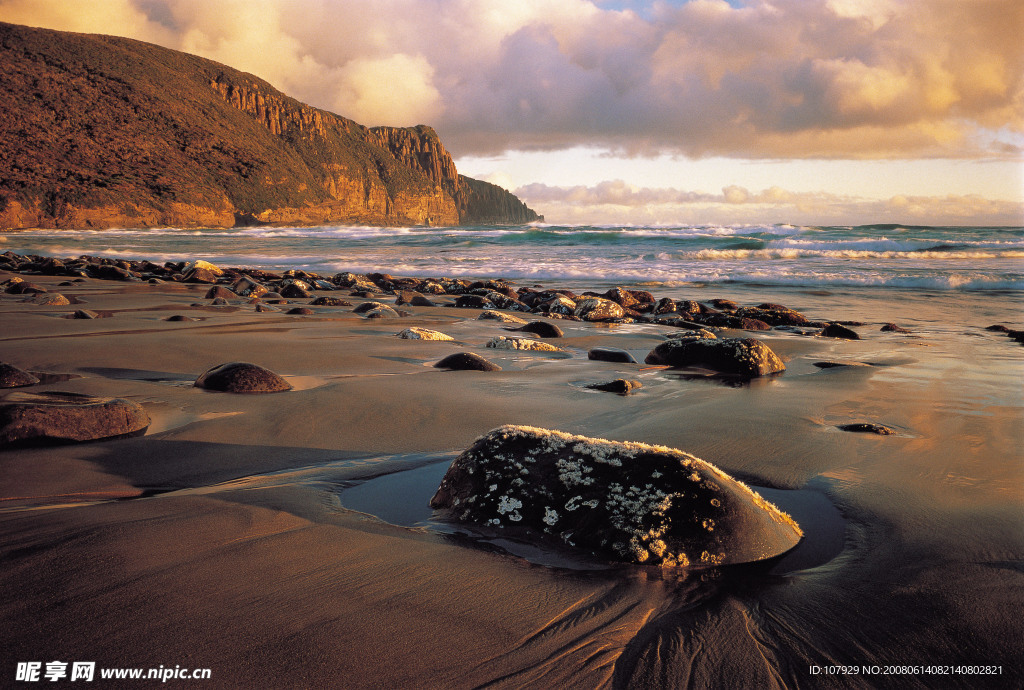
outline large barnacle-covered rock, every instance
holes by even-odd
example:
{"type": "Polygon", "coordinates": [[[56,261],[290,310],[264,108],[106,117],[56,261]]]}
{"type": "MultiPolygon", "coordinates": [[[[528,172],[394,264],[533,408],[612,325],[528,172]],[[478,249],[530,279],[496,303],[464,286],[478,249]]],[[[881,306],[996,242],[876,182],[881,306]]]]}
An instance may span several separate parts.
{"type": "Polygon", "coordinates": [[[537,428],[507,425],[490,431],[454,460],[429,505],[437,509],[447,509],[453,519],[537,534],[614,560],[671,566],[709,566],[750,562],[774,557],[791,549],[803,536],[797,523],[743,484],[711,464],[676,449],[639,443],[610,441],[537,428]]]}
{"type": "Polygon", "coordinates": [[[752,378],[785,371],[785,367],[780,358],[762,341],[751,338],[705,339],[684,339],[674,338],[660,344],[647,355],[645,362],[649,364],[667,365],[673,367],[697,367],[706,368],[719,373],[752,378]]]}

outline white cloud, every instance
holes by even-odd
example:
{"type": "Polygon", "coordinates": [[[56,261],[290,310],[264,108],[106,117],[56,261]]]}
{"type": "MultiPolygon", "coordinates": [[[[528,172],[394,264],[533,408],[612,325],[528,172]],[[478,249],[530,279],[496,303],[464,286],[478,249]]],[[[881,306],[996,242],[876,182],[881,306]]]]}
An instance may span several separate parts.
{"type": "Polygon", "coordinates": [[[925,3],[902,0],[749,0],[737,7],[720,0],[696,0],[686,3],[631,3],[638,11],[618,11],[589,0],[307,0],[93,0],[87,4],[47,0],[0,0],[0,20],[72,30],[122,34],[198,53],[261,76],[296,98],[372,125],[430,122],[457,155],[593,146],[633,154],[673,153],[690,156],[833,158],[1005,157],[1014,155],[1007,138],[1024,133],[1024,4],[1016,0],[931,0],[925,3]]]}

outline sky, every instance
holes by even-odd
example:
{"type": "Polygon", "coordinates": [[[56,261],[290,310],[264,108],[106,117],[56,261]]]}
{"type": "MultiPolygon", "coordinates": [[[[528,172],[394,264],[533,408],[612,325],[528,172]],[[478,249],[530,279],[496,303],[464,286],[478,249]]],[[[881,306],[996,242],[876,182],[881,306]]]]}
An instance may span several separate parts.
{"type": "Polygon", "coordinates": [[[628,224],[730,223],[1024,225],[1024,2],[1017,0],[333,0],[0,0],[0,21],[73,31],[129,36],[206,57],[255,74],[297,99],[372,126],[429,124],[436,129],[461,173],[501,184],[553,223],[628,224]]]}

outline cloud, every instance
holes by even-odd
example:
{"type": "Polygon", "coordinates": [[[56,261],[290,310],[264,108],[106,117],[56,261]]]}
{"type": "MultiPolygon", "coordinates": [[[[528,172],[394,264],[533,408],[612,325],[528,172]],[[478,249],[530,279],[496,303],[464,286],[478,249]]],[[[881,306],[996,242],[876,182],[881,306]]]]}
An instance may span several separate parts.
{"type": "Polygon", "coordinates": [[[1024,222],[1024,202],[987,199],[976,195],[911,196],[899,195],[886,199],[873,199],[822,192],[794,192],[775,186],[756,192],[734,185],[723,188],[720,194],[690,191],[672,188],[640,188],[618,179],[591,186],[552,186],[538,183],[522,186],[514,193],[547,217],[550,222],[573,224],[601,223],[652,224],[761,223],[782,222],[816,225],[855,225],[870,219],[874,222],[892,222],[927,225],[1018,225],[1024,222]]]}
{"type": "Polygon", "coordinates": [[[773,0],[610,3],[584,0],[313,0],[94,0],[86,4],[53,0],[0,0],[0,20],[60,29],[121,34],[200,54],[257,74],[293,96],[368,124],[433,124],[456,155],[485,155],[512,149],[556,150],[585,145],[630,154],[673,153],[692,157],[791,158],[1020,157],[1016,138],[1024,133],[1024,4],[1016,0],[931,0],[925,3],[902,0],[773,0]]]}

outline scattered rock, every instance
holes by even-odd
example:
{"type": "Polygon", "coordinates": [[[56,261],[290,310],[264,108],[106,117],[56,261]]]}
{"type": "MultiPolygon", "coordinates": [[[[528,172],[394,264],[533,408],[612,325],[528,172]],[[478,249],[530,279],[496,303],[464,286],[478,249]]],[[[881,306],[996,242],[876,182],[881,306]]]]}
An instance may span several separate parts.
{"type": "Polygon", "coordinates": [[[1010,331],[1011,329],[1005,325],[1001,324],[989,325],[985,330],[989,331],[1006,333],[1010,331]]]}
{"type": "Polygon", "coordinates": [[[274,312],[279,312],[280,310],[276,308],[266,304],[261,303],[257,303],[255,307],[255,312],[259,313],[274,312]]]}
{"type": "Polygon", "coordinates": [[[805,326],[811,322],[801,313],[778,304],[766,303],[753,308],[740,308],[734,312],[737,317],[759,320],[772,326],[805,326]]]}
{"type": "Polygon", "coordinates": [[[596,347],[598,348],[593,348],[588,351],[588,359],[591,360],[622,363],[638,363],[634,356],[623,349],[596,347]]]}
{"type": "Polygon", "coordinates": [[[511,350],[556,352],[565,352],[562,348],[544,342],[523,338],[515,338],[503,336],[496,336],[486,343],[487,348],[511,350]]]}
{"type": "Polygon", "coordinates": [[[69,318],[76,319],[93,319],[100,318],[100,314],[94,311],[90,310],[85,310],[81,309],[72,313],[69,318]]]}
{"type": "Polygon", "coordinates": [[[897,432],[893,429],[880,424],[870,423],[852,423],[839,425],[838,424],[837,428],[844,431],[863,433],[870,433],[880,435],[892,435],[897,432]]]}
{"type": "Polygon", "coordinates": [[[696,367],[709,369],[718,373],[750,377],[757,377],[784,371],[785,366],[775,353],[763,342],[754,338],[706,339],[679,339],[675,338],[660,344],[646,356],[645,362],[649,364],[666,365],[673,367],[696,367]]]}
{"type": "Polygon", "coordinates": [[[196,270],[196,269],[209,271],[209,272],[218,277],[224,274],[223,270],[210,262],[203,260],[193,260],[195,261],[188,262],[182,267],[181,272],[185,273],[191,270],[196,270]]]}
{"type": "Polygon", "coordinates": [[[821,336],[825,337],[842,339],[859,340],[860,336],[853,330],[837,323],[830,323],[821,331],[821,336]]]}
{"type": "Polygon", "coordinates": [[[210,288],[207,292],[205,296],[206,299],[214,299],[218,298],[229,299],[236,299],[240,296],[224,286],[217,285],[210,288]]]}
{"type": "Polygon", "coordinates": [[[620,379],[607,382],[590,384],[586,385],[586,388],[602,391],[616,393],[622,395],[627,395],[633,390],[642,387],[642,383],[636,380],[620,379]]]}
{"type": "Polygon", "coordinates": [[[278,374],[252,363],[240,362],[232,362],[219,365],[204,372],[195,382],[194,386],[210,390],[237,393],[271,393],[291,390],[292,386],[278,374]]]}
{"type": "Polygon", "coordinates": [[[268,288],[246,276],[242,276],[233,286],[233,290],[235,294],[245,297],[258,297],[265,295],[269,292],[268,288]]]}
{"type": "Polygon", "coordinates": [[[814,366],[824,369],[850,367],[867,367],[871,366],[870,364],[858,362],[846,362],[824,361],[820,361],[818,362],[814,362],[814,366]]]}
{"type": "Polygon", "coordinates": [[[172,315],[174,316],[167,317],[164,321],[175,322],[189,322],[198,321],[199,319],[183,315],[172,315]]]}
{"type": "Polygon", "coordinates": [[[909,333],[911,332],[907,329],[903,328],[893,323],[885,323],[880,329],[881,332],[909,333]]]}
{"type": "Polygon", "coordinates": [[[582,437],[551,430],[505,425],[486,434],[453,461],[429,505],[446,510],[455,519],[560,542],[617,561],[674,566],[714,566],[756,561],[778,556],[795,546],[803,535],[797,523],[745,486],[709,463],[673,448],[582,437]]]}
{"type": "Polygon", "coordinates": [[[514,315],[499,311],[487,310],[489,311],[483,311],[477,318],[481,320],[496,320],[504,323],[519,324],[526,324],[527,322],[523,319],[514,315]]]}
{"type": "Polygon", "coordinates": [[[310,302],[310,306],[325,306],[332,307],[353,306],[351,302],[341,298],[328,296],[320,296],[310,302]]]}
{"type": "Polygon", "coordinates": [[[311,297],[310,287],[302,281],[296,280],[284,286],[280,291],[280,295],[285,298],[294,299],[303,299],[311,297]]]}
{"type": "Polygon", "coordinates": [[[405,305],[407,304],[415,306],[436,306],[433,302],[417,291],[401,290],[396,293],[395,305],[405,305]]]}
{"type": "Polygon", "coordinates": [[[501,371],[501,367],[474,353],[468,352],[460,352],[445,357],[434,365],[437,368],[441,368],[457,370],[497,371],[501,371]]]}
{"type": "Polygon", "coordinates": [[[540,306],[542,311],[553,315],[568,316],[575,316],[575,312],[578,304],[572,299],[563,295],[559,295],[540,306]]]}
{"type": "Polygon", "coordinates": [[[713,299],[709,302],[714,308],[726,311],[736,311],[739,307],[738,303],[732,300],[720,298],[713,299]]]}
{"type": "Polygon", "coordinates": [[[119,398],[107,398],[71,393],[48,392],[41,394],[13,394],[0,404],[0,445],[27,445],[80,442],[143,434],[150,424],[150,417],[139,403],[119,398]]]}
{"type": "Polygon", "coordinates": [[[0,389],[22,387],[34,385],[40,383],[40,379],[28,372],[8,363],[0,363],[0,389]]]}
{"type": "Polygon", "coordinates": [[[492,309],[496,307],[488,298],[478,295],[463,294],[457,297],[454,303],[454,307],[461,308],[492,309]]]}
{"type": "Polygon", "coordinates": [[[625,312],[622,306],[617,303],[607,299],[599,297],[589,297],[577,302],[573,315],[578,317],[586,321],[596,322],[597,321],[606,321],[621,318],[625,316],[625,312]]]}
{"type": "Polygon", "coordinates": [[[186,271],[183,275],[182,282],[189,283],[212,284],[216,283],[218,278],[219,274],[205,268],[199,267],[186,271]]]}
{"type": "Polygon", "coordinates": [[[286,312],[286,314],[291,315],[313,315],[317,313],[313,310],[306,307],[294,307],[286,312]]]}
{"type": "Polygon", "coordinates": [[[411,327],[403,330],[397,334],[397,337],[405,339],[440,341],[453,341],[454,338],[446,334],[436,331],[428,329],[416,327],[411,327]]]}
{"type": "Polygon", "coordinates": [[[563,332],[556,324],[546,321],[533,321],[516,328],[508,328],[505,330],[528,332],[533,334],[541,338],[560,338],[564,336],[563,332]]]}
{"type": "Polygon", "coordinates": [[[27,300],[23,300],[39,306],[67,306],[73,303],[66,297],[58,293],[40,293],[27,300]]]}
{"type": "Polygon", "coordinates": [[[212,300],[211,306],[228,306],[229,304],[227,300],[221,297],[217,297],[212,300]]]}

